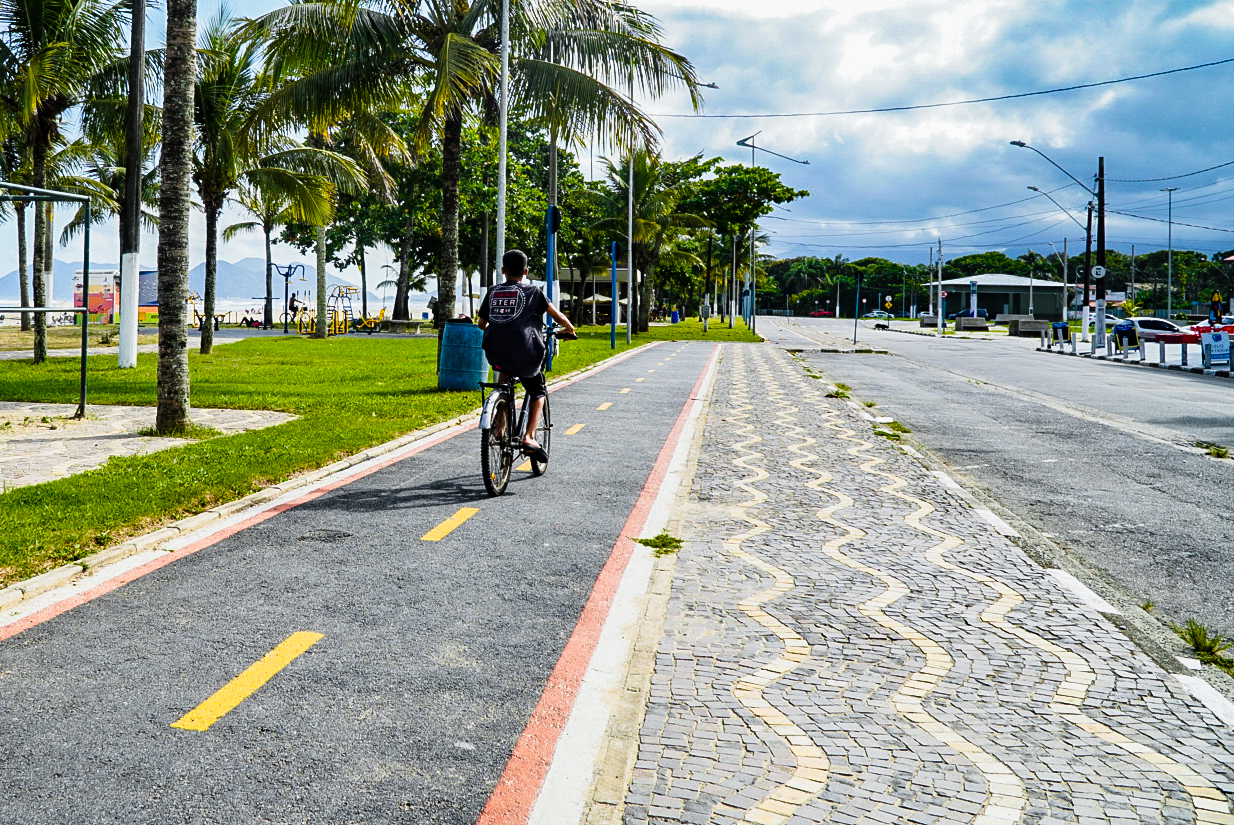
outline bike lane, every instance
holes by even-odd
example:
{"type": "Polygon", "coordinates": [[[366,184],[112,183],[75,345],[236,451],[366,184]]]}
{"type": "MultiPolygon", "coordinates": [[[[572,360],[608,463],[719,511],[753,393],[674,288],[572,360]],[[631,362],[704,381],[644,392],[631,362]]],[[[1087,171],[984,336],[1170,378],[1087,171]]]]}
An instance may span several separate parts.
{"type": "MultiPolygon", "coordinates": [[[[135,579],[0,641],[0,823],[89,822],[474,823],[484,808],[518,741],[523,767],[503,778],[505,796],[490,803],[485,819],[516,821],[534,795],[538,761],[551,754],[554,722],[533,730],[526,727],[569,641],[630,517],[667,442],[716,350],[714,345],[663,343],[553,392],[553,459],[544,478],[517,470],[506,495],[492,500],[484,492],[479,469],[479,437],[473,429],[271,514],[135,579]],[[213,696],[222,710],[215,722],[200,706],[213,696]]],[[[570,686],[556,685],[557,702],[570,701],[570,686]]],[[[574,659],[590,655],[575,643],[574,659]]]]}

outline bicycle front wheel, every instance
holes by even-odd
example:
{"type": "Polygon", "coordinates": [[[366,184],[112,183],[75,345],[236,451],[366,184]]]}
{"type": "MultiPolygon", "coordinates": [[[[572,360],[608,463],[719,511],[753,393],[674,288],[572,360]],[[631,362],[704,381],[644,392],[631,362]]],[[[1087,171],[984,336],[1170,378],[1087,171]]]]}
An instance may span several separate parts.
{"type": "MultiPolygon", "coordinates": [[[[542,414],[535,435],[535,439],[542,447],[546,455],[550,455],[551,445],[551,429],[552,429],[549,398],[545,394],[542,414]]],[[[541,476],[547,471],[548,461],[541,462],[532,457],[531,464],[533,476],[541,476]]]]}
{"type": "Polygon", "coordinates": [[[499,399],[494,406],[490,420],[490,426],[481,431],[481,465],[485,488],[490,496],[498,496],[505,492],[510,478],[513,462],[513,450],[510,444],[510,432],[512,428],[511,411],[508,400],[504,397],[499,399]]]}

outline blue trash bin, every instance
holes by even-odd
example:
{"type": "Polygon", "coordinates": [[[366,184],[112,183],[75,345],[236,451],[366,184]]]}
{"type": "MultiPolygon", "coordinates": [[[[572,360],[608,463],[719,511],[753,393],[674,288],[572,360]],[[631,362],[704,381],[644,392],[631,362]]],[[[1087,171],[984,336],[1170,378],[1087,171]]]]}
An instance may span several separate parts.
{"type": "Polygon", "coordinates": [[[483,331],[469,321],[462,319],[452,319],[444,325],[439,358],[438,388],[448,390],[463,391],[479,389],[479,383],[488,380],[489,368],[482,349],[483,331]]]}
{"type": "Polygon", "coordinates": [[[673,310],[671,314],[671,323],[675,324],[679,323],[680,319],[680,315],[678,310],[673,310]]]}

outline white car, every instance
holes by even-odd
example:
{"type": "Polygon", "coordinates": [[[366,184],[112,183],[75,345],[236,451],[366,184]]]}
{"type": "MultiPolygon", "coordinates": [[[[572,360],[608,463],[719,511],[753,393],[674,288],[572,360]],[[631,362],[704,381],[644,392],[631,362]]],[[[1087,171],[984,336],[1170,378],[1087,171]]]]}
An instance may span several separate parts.
{"type": "Polygon", "coordinates": [[[867,319],[880,319],[889,320],[893,317],[888,312],[881,310],[875,310],[865,314],[863,317],[867,319]]]}
{"type": "Polygon", "coordinates": [[[1158,334],[1163,333],[1183,333],[1189,331],[1166,319],[1148,316],[1141,316],[1124,319],[1135,324],[1138,337],[1142,340],[1150,342],[1155,341],[1158,334]]]}

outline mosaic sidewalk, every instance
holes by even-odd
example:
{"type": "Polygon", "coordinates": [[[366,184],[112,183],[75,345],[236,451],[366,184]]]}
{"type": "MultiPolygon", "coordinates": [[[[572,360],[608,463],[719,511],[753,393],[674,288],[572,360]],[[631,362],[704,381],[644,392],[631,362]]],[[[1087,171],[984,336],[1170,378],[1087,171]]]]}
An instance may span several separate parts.
{"type": "Polygon", "coordinates": [[[686,528],[624,816],[626,822],[785,825],[1072,823],[1234,823],[1234,732],[1097,613],[1082,605],[914,459],[874,434],[869,421],[789,355],[773,346],[731,345],[725,349],[708,419],[686,528]]]}

